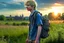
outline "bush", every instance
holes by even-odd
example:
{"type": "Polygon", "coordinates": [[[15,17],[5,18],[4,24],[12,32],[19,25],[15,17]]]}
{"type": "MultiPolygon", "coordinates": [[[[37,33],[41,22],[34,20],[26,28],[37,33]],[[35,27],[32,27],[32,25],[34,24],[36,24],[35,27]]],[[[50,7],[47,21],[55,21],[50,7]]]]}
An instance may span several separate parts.
{"type": "Polygon", "coordinates": [[[28,25],[28,23],[26,22],[22,22],[21,25],[28,25]]]}
{"type": "Polygon", "coordinates": [[[14,26],[17,24],[15,23],[11,24],[14,26]]]}
{"type": "Polygon", "coordinates": [[[5,25],[9,25],[9,23],[5,23],[5,25]]]}
{"type": "Polygon", "coordinates": [[[21,24],[17,23],[13,23],[13,26],[19,26],[21,24]]]}
{"type": "Polygon", "coordinates": [[[0,20],[6,20],[6,17],[4,15],[0,15],[0,20]]]}
{"type": "Polygon", "coordinates": [[[19,26],[21,24],[17,23],[16,25],[19,26]]]}
{"type": "Polygon", "coordinates": [[[1,22],[0,25],[2,25],[1,22]]]}

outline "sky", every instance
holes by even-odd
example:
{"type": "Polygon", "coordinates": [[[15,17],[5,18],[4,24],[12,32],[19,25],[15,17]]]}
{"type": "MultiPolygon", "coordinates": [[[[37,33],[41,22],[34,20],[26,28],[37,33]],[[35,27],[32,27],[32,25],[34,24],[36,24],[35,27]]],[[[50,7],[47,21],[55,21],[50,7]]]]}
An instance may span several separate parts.
{"type": "MultiPolygon", "coordinates": [[[[0,15],[4,15],[7,16],[12,15],[13,16],[18,15],[19,16],[23,14],[25,15],[23,16],[29,16],[30,14],[31,13],[27,11],[24,4],[26,1],[29,1],[27,0],[0,0],[0,15]]],[[[37,2],[37,10],[39,11],[44,15],[49,13],[52,12],[59,13],[57,12],[63,13],[64,11],[64,0],[33,0],[37,2]]]]}

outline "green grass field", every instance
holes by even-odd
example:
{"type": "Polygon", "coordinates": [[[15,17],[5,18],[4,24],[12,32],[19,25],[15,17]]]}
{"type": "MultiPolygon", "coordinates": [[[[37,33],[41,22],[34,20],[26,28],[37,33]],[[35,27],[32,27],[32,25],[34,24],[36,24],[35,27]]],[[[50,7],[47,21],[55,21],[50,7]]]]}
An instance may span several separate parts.
{"type": "MultiPolygon", "coordinates": [[[[25,43],[25,39],[27,35],[28,30],[28,26],[0,26],[0,40],[3,41],[7,43],[7,42],[10,43],[22,43],[20,42],[25,43]]],[[[0,43],[1,43],[1,42],[0,41],[0,43]]]]}
{"type": "MultiPolygon", "coordinates": [[[[26,38],[28,33],[28,26],[17,26],[7,25],[0,25],[0,43],[25,43],[26,38]]],[[[45,39],[41,39],[41,43],[64,43],[64,23],[59,23],[55,24],[57,23],[52,23],[50,26],[49,37],[45,39]]],[[[1,22],[4,24],[4,20],[3,22],[1,20],[0,24],[1,22]]],[[[18,20],[18,22],[19,22],[19,21],[18,20]]],[[[10,23],[10,22],[9,21],[9,23],[10,23]]]]}
{"type": "Polygon", "coordinates": [[[13,23],[20,24],[23,22],[30,23],[27,21],[0,21],[0,25],[4,25],[4,24],[8,23],[8,25],[12,25],[13,23]]]}

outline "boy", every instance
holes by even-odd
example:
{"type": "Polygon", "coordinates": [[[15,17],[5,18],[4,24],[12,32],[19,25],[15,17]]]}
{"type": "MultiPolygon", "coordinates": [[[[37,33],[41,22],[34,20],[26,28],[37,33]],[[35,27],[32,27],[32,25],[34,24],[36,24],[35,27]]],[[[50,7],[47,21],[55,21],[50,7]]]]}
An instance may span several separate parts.
{"type": "Polygon", "coordinates": [[[30,24],[29,27],[29,32],[28,36],[26,40],[26,43],[40,43],[40,35],[42,27],[41,25],[44,24],[42,22],[42,18],[40,13],[37,14],[36,22],[35,20],[33,23],[34,18],[33,20],[33,16],[34,12],[38,11],[36,9],[36,5],[35,1],[30,0],[25,3],[27,10],[31,12],[30,16],[29,17],[30,24]]]}

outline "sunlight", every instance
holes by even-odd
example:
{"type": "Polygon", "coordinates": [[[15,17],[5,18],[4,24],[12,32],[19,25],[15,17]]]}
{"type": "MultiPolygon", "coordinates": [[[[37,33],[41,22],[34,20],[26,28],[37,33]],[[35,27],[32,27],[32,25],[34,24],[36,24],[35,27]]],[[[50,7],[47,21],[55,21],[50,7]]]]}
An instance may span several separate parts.
{"type": "Polygon", "coordinates": [[[57,16],[57,14],[62,12],[60,8],[58,7],[52,7],[52,11],[54,12],[55,16],[57,16]]]}
{"type": "Polygon", "coordinates": [[[64,8],[64,6],[62,4],[58,3],[54,3],[53,6],[52,6],[50,11],[54,12],[54,15],[57,16],[58,16],[58,13],[62,13],[64,11],[62,11],[64,8]]]}
{"type": "Polygon", "coordinates": [[[54,3],[54,6],[61,6],[61,4],[59,3],[54,3]]]}
{"type": "Polygon", "coordinates": [[[57,15],[60,11],[58,9],[54,8],[52,9],[55,15],[56,17],[57,15]]]}

